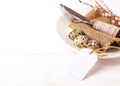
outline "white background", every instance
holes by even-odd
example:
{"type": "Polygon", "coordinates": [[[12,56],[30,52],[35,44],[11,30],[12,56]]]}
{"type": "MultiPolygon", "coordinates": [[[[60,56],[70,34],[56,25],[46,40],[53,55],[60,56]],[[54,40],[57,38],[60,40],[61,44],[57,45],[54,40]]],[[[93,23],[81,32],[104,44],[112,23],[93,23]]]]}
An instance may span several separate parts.
{"type": "Polygon", "coordinates": [[[56,31],[56,24],[61,14],[59,7],[59,1],[57,0],[0,0],[0,86],[44,86],[44,85],[48,86],[47,83],[50,77],[53,77],[48,75],[55,74],[55,71],[64,69],[63,66],[61,68],[61,64],[64,64],[64,58],[66,55],[66,51],[56,31]],[[59,68],[56,67],[60,66],[59,67],[59,68]]]}
{"type": "MultiPolygon", "coordinates": [[[[82,82],[72,77],[68,74],[66,72],[66,64],[69,58],[74,56],[67,52],[69,52],[64,45],[64,44],[58,35],[56,31],[56,25],[59,18],[62,15],[59,8],[59,3],[63,3],[71,7],[74,9],[79,8],[77,7],[82,8],[83,6],[79,4],[77,0],[69,0],[71,1],[65,0],[0,0],[0,86],[65,86],[69,85],[73,86],[74,85],[79,86],[79,85],[83,86],[94,85],[100,85],[100,83],[103,83],[103,85],[107,86],[111,81],[114,81],[113,84],[120,84],[120,78],[118,77],[112,77],[114,76],[118,76],[120,71],[119,69],[117,70],[118,64],[114,64],[120,60],[113,60],[113,64],[116,65],[111,67],[117,71],[112,71],[108,72],[110,70],[108,66],[105,67],[106,72],[103,74],[104,71],[100,71],[87,80],[82,82]],[[104,76],[104,74],[108,74],[108,75],[104,80],[99,76],[104,76]],[[94,83],[94,80],[98,81],[99,83],[94,83]],[[112,80],[107,80],[108,78],[112,78],[112,80]]],[[[111,8],[115,7],[116,13],[120,12],[119,8],[119,4],[117,1],[111,0],[115,3],[108,3],[111,8]]],[[[105,65],[99,65],[104,62],[106,62],[106,65],[110,65],[109,64],[109,60],[107,61],[101,61],[99,62],[98,67],[102,67],[105,65]]],[[[91,1],[87,0],[85,1],[89,2],[91,1]]],[[[108,0],[106,0],[107,3],[108,0]]]]}

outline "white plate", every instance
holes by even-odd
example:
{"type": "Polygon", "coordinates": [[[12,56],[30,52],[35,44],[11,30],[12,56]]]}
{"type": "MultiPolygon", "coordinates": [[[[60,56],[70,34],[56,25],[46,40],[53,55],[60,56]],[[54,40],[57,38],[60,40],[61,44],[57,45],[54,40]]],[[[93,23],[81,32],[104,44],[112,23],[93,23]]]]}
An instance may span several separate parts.
{"type": "MultiPolygon", "coordinates": [[[[58,21],[57,24],[57,31],[59,35],[70,49],[74,52],[76,53],[80,51],[76,48],[75,47],[73,44],[73,41],[68,38],[68,35],[71,29],[70,29],[68,25],[69,25],[70,22],[63,16],[61,16],[58,21]]],[[[120,57],[120,50],[112,50],[112,52],[108,52],[107,55],[107,56],[100,57],[100,59],[109,59],[116,58],[120,57]]]]}

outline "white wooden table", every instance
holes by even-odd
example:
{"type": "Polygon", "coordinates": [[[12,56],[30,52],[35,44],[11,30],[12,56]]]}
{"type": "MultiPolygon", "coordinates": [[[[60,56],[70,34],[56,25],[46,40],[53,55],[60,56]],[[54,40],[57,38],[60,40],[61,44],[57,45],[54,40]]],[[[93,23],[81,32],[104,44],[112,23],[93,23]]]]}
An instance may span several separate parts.
{"type": "Polygon", "coordinates": [[[64,46],[64,44],[56,32],[56,23],[59,17],[62,15],[59,9],[59,3],[63,3],[70,6],[74,8],[78,7],[76,6],[82,7],[77,2],[79,1],[71,0],[72,1],[64,0],[22,0],[18,1],[14,0],[1,0],[0,3],[0,86],[74,86],[72,85],[79,86],[111,86],[115,85],[116,86],[120,84],[120,58],[115,59],[111,60],[100,60],[87,76],[82,82],[79,80],[73,77],[67,73],[67,64],[70,58],[73,58],[74,54],[68,49],[64,46]],[[73,6],[74,1],[77,5],[73,6]]]}

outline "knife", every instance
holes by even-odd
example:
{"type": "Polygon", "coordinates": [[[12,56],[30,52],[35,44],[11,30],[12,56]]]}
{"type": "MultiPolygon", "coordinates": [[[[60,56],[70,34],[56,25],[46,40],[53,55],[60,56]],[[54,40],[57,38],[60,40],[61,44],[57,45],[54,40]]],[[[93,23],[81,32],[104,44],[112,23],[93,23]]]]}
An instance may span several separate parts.
{"type": "Polygon", "coordinates": [[[82,15],[73,10],[66,6],[62,4],[60,4],[61,8],[61,10],[63,14],[66,18],[72,22],[80,22],[85,23],[91,26],[93,26],[93,22],[86,18],[82,15]]]}

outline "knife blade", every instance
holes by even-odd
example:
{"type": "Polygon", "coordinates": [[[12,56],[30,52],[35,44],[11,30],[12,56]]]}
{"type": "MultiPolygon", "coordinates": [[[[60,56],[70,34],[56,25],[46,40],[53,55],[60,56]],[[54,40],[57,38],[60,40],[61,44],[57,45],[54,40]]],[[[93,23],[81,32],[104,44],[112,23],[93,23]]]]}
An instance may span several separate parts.
{"type": "Polygon", "coordinates": [[[91,26],[93,26],[93,22],[86,18],[82,15],[78,13],[70,8],[62,4],[60,4],[61,8],[61,10],[63,14],[66,18],[72,22],[80,22],[85,23],[91,26]]]}

